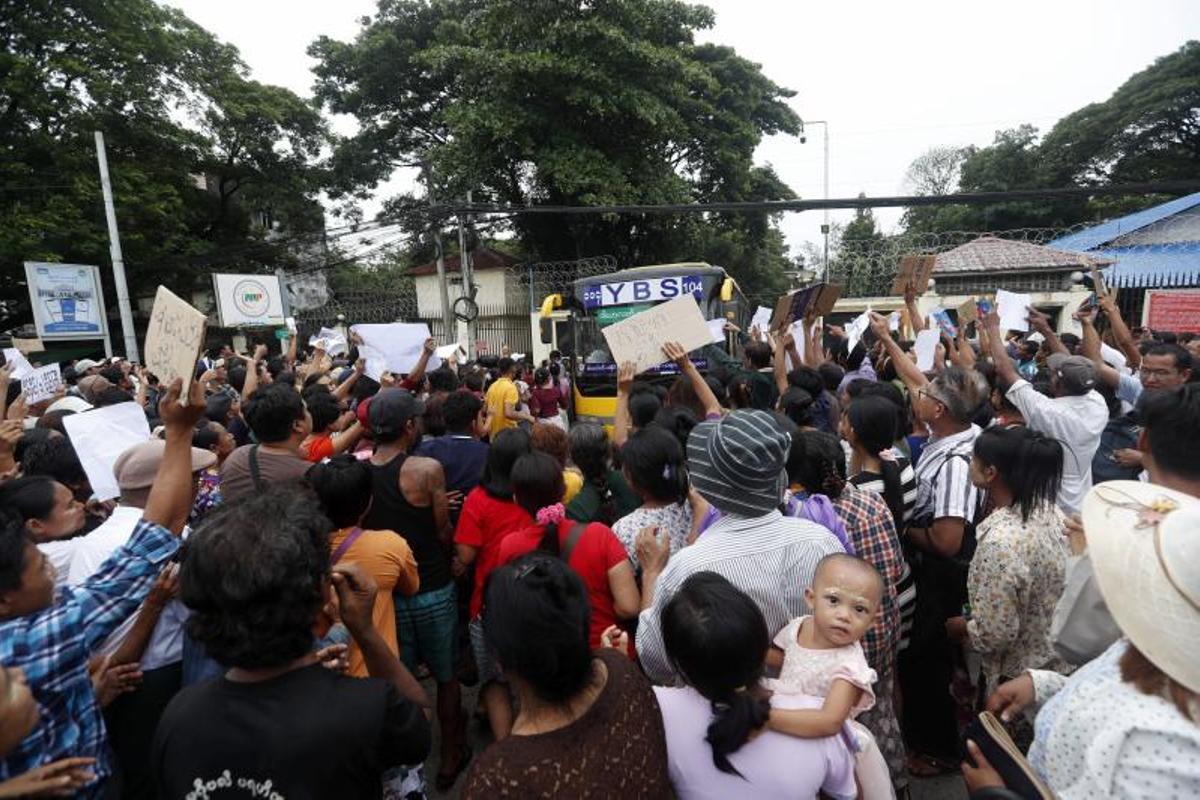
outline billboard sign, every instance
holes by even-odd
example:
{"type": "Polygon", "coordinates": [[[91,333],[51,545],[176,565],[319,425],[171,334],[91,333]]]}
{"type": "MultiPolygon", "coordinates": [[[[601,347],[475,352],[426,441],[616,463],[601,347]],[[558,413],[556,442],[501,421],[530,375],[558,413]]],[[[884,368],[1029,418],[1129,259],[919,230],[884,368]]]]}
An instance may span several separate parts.
{"type": "Polygon", "coordinates": [[[35,262],[24,263],[34,320],[38,335],[41,339],[94,339],[107,337],[106,315],[98,266],[87,265],[35,262]]]}
{"type": "Polygon", "coordinates": [[[284,324],[285,317],[279,277],[271,275],[214,274],[213,279],[219,319],[221,327],[232,327],[278,325],[284,324]]]}

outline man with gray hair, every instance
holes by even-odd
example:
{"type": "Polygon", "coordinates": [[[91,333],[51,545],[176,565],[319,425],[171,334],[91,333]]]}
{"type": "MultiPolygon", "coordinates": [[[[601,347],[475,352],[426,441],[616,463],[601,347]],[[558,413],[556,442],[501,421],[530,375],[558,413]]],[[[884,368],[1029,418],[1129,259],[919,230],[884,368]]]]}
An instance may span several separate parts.
{"type": "Polygon", "coordinates": [[[845,552],[838,539],[826,528],[807,520],[784,516],[779,509],[786,482],[783,471],[792,441],[770,412],[748,409],[733,412],[722,419],[702,422],[690,433],[687,450],[688,467],[694,489],[721,512],[721,517],[708,528],[695,543],[667,559],[670,547],[666,537],[639,536],[639,559],[643,569],[642,609],[637,632],[637,650],[646,674],[657,684],[677,684],[679,675],[665,652],[660,621],[661,611],[688,577],[703,570],[719,573],[749,596],[762,611],[772,636],[791,620],[810,612],[803,591],[810,586],[818,562],[827,554],[845,552]]]}

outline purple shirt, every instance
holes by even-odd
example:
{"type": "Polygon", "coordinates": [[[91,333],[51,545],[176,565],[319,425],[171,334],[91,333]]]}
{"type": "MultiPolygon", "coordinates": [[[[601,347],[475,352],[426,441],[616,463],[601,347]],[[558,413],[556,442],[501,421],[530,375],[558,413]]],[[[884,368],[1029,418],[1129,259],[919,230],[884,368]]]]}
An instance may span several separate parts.
{"type": "MultiPolygon", "coordinates": [[[[812,800],[820,790],[835,798],[856,798],[857,790],[854,775],[855,760],[841,736],[807,739],[766,731],[730,755],[729,760],[744,777],[719,771],[713,764],[711,745],[704,739],[712,714],[711,703],[691,687],[673,688],[655,686],[654,690],[662,714],[667,743],[670,780],[680,800],[701,800],[747,796],[748,787],[753,787],[752,796],[764,798],[790,798],[812,800]]],[[[822,698],[777,693],[770,698],[772,706],[780,708],[821,708],[822,698]]]]}

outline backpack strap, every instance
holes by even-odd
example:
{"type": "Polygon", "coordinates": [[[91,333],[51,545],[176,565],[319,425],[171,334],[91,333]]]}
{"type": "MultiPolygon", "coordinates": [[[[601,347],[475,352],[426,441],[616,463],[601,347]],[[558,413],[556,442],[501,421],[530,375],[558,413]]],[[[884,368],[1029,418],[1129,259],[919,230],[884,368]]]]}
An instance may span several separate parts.
{"type": "Polygon", "coordinates": [[[357,539],[364,532],[361,527],[356,526],[343,540],[333,553],[330,560],[331,565],[338,563],[345,554],[357,539]]]}
{"type": "Polygon", "coordinates": [[[248,457],[250,474],[255,490],[260,493],[264,491],[266,487],[262,479],[258,456],[259,444],[254,444],[251,448],[248,457]]]}
{"type": "Polygon", "coordinates": [[[564,562],[569,562],[570,557],[581,538],[587,526],[587,523],[581,522],[576,522],[570,531],[561,551],[561,557],[564,562]]]}

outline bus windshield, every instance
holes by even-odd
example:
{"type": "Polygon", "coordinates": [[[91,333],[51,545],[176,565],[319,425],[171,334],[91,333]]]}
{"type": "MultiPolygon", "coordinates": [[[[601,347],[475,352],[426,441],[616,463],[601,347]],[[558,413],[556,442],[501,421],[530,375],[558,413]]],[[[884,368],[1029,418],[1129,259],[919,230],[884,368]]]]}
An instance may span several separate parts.
{"type": "MultiPolygon", "coordinates": [[[[577,372],[580,377],[591,377],[608,384],[615,376],[617,368],[602,332],[603,328],[684,294],[695,295],[706,320],[731,318],[740,324],[748,309],[740,292],[735,291],[728,302],[722,300],[722,288],[727,277],[723,268],[696,263],[638,268],[579,280],[574,284],[577,312],[574,316],[577,372]]],[[[665,363],[650,373],[671,374],[677,371],[674,364],[665,363]]],[[[702,370],[706,366],[704,359],[692,359],[702,370]]]]}

